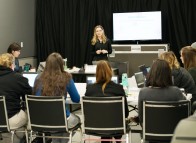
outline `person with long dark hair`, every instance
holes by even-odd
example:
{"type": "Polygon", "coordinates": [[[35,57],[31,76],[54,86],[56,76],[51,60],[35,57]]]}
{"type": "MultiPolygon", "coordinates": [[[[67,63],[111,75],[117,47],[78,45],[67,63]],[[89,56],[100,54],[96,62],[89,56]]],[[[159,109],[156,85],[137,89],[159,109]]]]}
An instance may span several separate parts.
{"type": "MultiPolygon", "coordinates": [[[[78,103],[80,102],[80,97],[76,88],[73,80],[71,74],[67,73],[69,72],[64,71],[64,62],[62,56],[58,53],[53,53],[49,55],[46,61],[46,65],[43,72],[36,78],[34,86],[34,94],[38,96],[63,96],[67,97],[67,93],[69,93],[70,96],[72,101],[78,103]]],[[[72,113],[67,109],[66,111],[66,115],[68,120],[68,128],[72,128],[76,126],[79,122],[80,124],[80,118],[76,115],[72,113]]],[[[65,142],[64,139],[53,139],[53,143],[61,142],[65,142]]],[[[63,135],[64,134],[60,135],[63,136],[63,135]]]]}
{"type": "Polygon", "coordinates": [[[172,79],[171,69],[167,61],[160,59],[158,59],[154,61],[148,74],[146,80],[146,87],[142,88],[139,93],[138,107],[139,113],[139,119],[141,126],[143,122],[143,101],[176,101],[183,100],[187,99],[185,97],[179,88],[175,86],[173,86],[172,79]]]}

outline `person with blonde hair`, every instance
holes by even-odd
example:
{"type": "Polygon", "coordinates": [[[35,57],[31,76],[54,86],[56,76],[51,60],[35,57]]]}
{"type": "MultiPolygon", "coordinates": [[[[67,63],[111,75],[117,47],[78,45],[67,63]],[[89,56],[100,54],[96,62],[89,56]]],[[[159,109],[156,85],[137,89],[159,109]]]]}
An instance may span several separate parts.
{"type": "Polygon", "coordinates": [[[182,63],[184,64],[184,68],[190,73],[193,78],[195,82],[196,85],[196,49],[195,49],[190,46],[185,46],[187,47],[183,47],[180,52],[181,56],[182,63]]]}
{"type": "Polygon", "coordinates": [[[92,44],[91,50],[91,54],[94,62],[95,61],[104,60],[108,60],[108,54],[111,54],[112,52],[111,42],[106,36],[104,32],[104,30],[102,26],[101,25],[97,25],[96,27],[95,25],[93,37],[91,41],[91,46],[92,44]]]}
{"type": "MultiPolygon", "coordinates": [[[[97,63],[96,74],[96,83],[87,85],[85,96],[93,96],[97,97],[102,96],[102,97],[107,96],[124,96],[125,102],[125,117],[128,117],[129,114],[127,101],[126,97],[125,92],[122,85],[114,83],[111,79],[113,74],[112,71],[110,64],[106,61],[105,60],[101,60],[97,63]]],[[[119,139],[123,136],[117,136],[114,138],[119,139]]],[[[102,139],[109,139],[106,137],[102,137],[102,139]]]]}
{"type": "MultiPolygon", "coordinates": [[[[32,94],[32,89],[28,82],[28,79],[24,77],[20,74],[13,71],[14,69],[14,57],[12,54],[6,53],[0,55],[0,86],[1,84],[0,91],[0,95],[5,97],[7,109],[8,117],[9,124],[11,129],[23,129],[25,125],[26,126],[28,119],[27,120],[27,115],[25,111],[25,109],[21,104],[21,97],[24,101],[26,93],[27,94],[32,94]]],[[[19,143],[22,139],[24,135],[25,134],[17,133],[14,139],[14,143],[19,143]]]]}
{"type": "Polygon", "coordinates": [[[168,52],[165,52],[160,55],[160,59],[162,59],[168,62],[170,67],[172,71],[173,81],[173,85],[178,86],[176,87],[182,88],[184,89],[186,93],[191,93],[193,95],[193,99],[191,100],[195,100],[196,96],[196,87],[193,79],[191,75],[185,68],[181,67],[180,66],[180,65],[175,55],[172,51],[168,52]]]}

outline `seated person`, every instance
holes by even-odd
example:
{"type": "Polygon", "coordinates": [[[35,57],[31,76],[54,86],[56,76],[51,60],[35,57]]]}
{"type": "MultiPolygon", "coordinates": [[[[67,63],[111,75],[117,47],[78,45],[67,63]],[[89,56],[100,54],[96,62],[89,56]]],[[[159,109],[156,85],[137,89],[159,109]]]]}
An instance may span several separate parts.
{"type": "MultiPolygon", "coordinates": [[[[113,74],[112,71],[111,67],[107,61],[101,60],[97,63],[96,74],[96,82],[95,84],[91,84],[87,85],[87,87],[86,91],[85,96],[97,96],[95,97],[102,96],[124,96],[125,102],[125,117],[128,117],[129,114],[127,101],[126,97],[125,92],[122,85],[117,84],[112,81],[111,82],[112,74],[113,74]]],[[[115,139],[119,139],[123,136],[116,136],[115,139]]],[[[109,139],[111,138],[105,137],[100,137],[103,139],[109,139]]],[[[104,143],[106,143],[105,140],[104,143]]]]}
{"type": "Polygon", "coordinates": [[[21,49],[21,47],[18,43],[14,42],[15,43],[10,44],[7,50],[7,52],[13,55],[15,59],[15,64],[14,71],[17,72],[22,72],[20,70],[18,57],[19,57],[21,49]]]}
{"type": "Polygon", "coordinates": [[[184,64],[184,68],[190,73],[193,78],[193,79],[195,82],[196,85],[196,49],[193,48],[189,46],[185,46],[187,47],[183,47],[180,52],[181,56],[182,63],[184,64]]]}
{"type": "Polygon", "coordinates": [[[160,59],[156,59],[158,60],[155,60],[151,67],[151,68],[146,80],[146,87],[142,88],[139,93],[138,107],[139,113],[139,120],[142,127],[143,121],[143,101],[176,101],[183,100],[187,99],[185,97],[179,88],[175,86],[173,86],[172,81],[171,69],[167,61],[160,59]]]}
{"type": "MultiPolygon", "coordinates": [[[[27,78],[24,77],[18,73],[14,72],[14,57],[12,54],[6,53],[1,55],[0,56],[0,84],[1,86],[0,91],[0,95],[4,95],[5,97],[6,102],[7,110],[9,121],[10,128],[13,129],[23,128],[27,123],[27,115],[25,111],[24,112],[24,107],[21,107],[21,98],[24,99],[26,94],[32,94],[32,89],[28,82],[27,78]]],[[[16,135],[13,142],[18,143],[20,142],[23,135],[20,132],[20,135],[16,135]]]]}
{"type": "MultiPolygon", "coordinates": [[[[62,56],[58,53],[53,53],[49,55],[46,61],[46,64],[43,72],[39,74],[36,78],[33,91],[35,95],[40,96],[63,96],[67,97],[67,92],[68,92],[70,96],[72,101],[78,103],[80,102],[80,97],[76,88],[73,80],[71,74],[67,73],[69,72],[64,71],[64,62],[62,56]]],[[[68,128],[72,128],[79,124],[80,122],[80,118],[74,114],[72,113],[67,109],[66,112],[67,117],[68,121],[68,128]]],[[[52,139],[52,142],[54,143],[61,142],[65,142],[65,139],[52,139]]],[[[64,133],[59,133],[59,136],[64,136],[64,133]]]]}
{"type": "Polygon", "coordinates": [[[169,64],[170,67],[172,71],[173,81],[173,85],[179,87],[179,88],[183,88],[185,91],[185,93],[191,93],[193,97],[191,100],[192,100],[193,102],[196,97],[196,88],[195,83],[190,73],[184,68],[180,67],[179,63],[174,53],[172,52],[165,52],[160,55],[160,58],[166,60],[169,64]]]}

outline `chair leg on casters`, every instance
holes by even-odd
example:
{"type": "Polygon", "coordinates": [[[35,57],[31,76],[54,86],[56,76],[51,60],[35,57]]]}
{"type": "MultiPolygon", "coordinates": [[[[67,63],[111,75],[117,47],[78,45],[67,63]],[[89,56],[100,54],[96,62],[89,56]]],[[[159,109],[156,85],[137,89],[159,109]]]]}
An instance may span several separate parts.
{"type": "Polygon", "coordinates": [[[30,142],[31,143],[32,141],[32,130],[30,133],[30,140],[29,138],[30,142]]]}
{"type": "Polygon", "coordinates": [[[80,132],[81,142],[83,142],[83,137],[82,128],[78,128],[80,129],[80,132]]]}
{"type": "Polygon", "coordinates": [[[25,130],[26,142],[27,143],[29,143],[28,134],[27,130],[25,130]]]}
{"type": "Polygon", "coordinates": [[[72,130],[69,135],[69,137],[70,141],[68,142],[72,143],[72,130]]]}
{"type": "Polygon", "coordinates": [[[14,133],[16,132],[12,131],[11,132],[11,142],[14,143],[14,133]]]}
{"type": "Polygon", "coordinates": [[[45,134],[46,133],[42,133],[43,139],[43,143],[46,143],[45,134]]]}
{"type": "Polygon", "coordinates": [[[132,141],[132,136],[131,131],[129,131],[127,137],[128,135],[128,143],[131,143],[132,141]]]}

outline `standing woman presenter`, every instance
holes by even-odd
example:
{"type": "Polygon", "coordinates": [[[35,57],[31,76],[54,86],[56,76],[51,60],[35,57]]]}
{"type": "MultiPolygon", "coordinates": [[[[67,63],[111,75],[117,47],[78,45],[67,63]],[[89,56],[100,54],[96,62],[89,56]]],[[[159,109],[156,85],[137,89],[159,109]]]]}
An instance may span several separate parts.
{"type": "Polygon", "coordinates": [[[93,58],[93,61],[106,60],[108,60],[108,54],[111,54],[112,52],[111,42],[106,36],[104,32],[104,30],[102,26],[101,25],[97,25],[94,29],[94,32],[93,37],[91,41],[91,46],[92,44],[91,50],[91,54],[93,58]]]}

